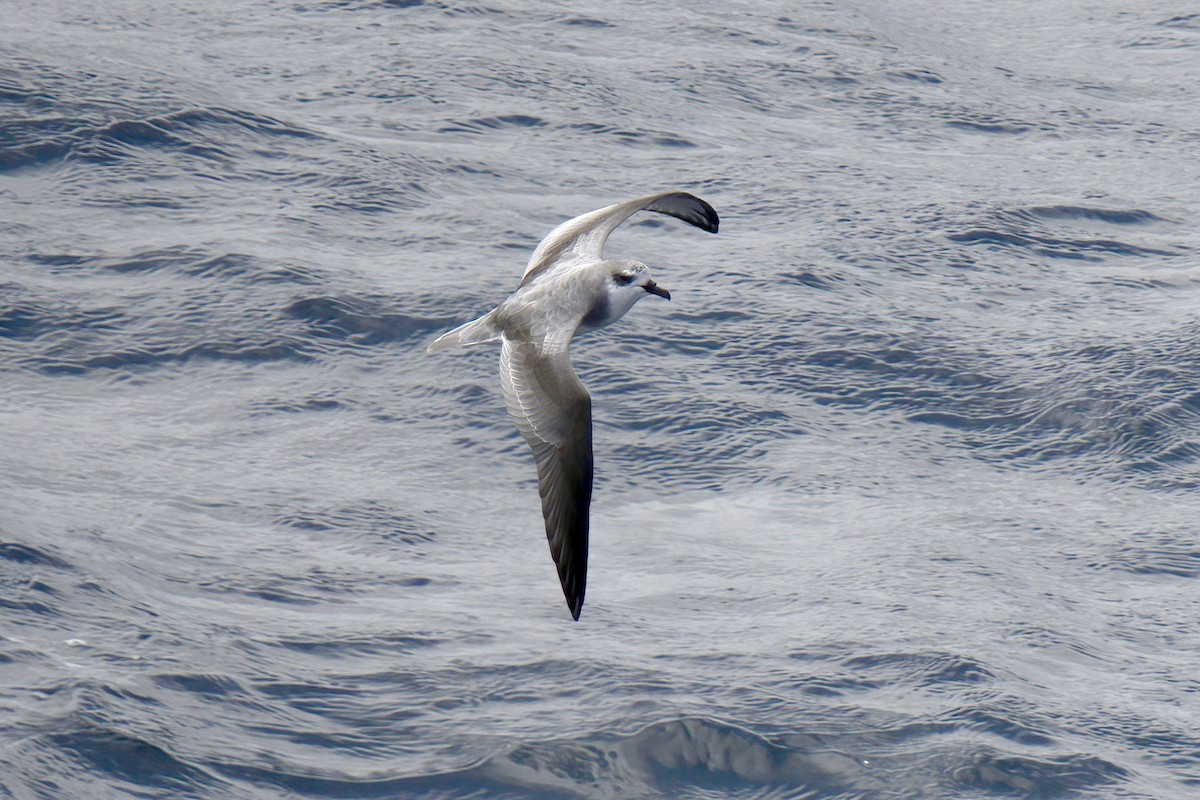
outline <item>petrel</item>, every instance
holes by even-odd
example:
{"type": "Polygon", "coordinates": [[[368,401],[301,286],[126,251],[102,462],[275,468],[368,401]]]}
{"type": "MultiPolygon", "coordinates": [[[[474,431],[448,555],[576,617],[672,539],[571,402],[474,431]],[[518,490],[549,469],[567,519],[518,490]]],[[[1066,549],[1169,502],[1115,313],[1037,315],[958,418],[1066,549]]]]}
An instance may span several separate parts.
{"type": "Polygon", "coordinates": [[[577,332],[603,328],[617,321],[648,293],[670,300],[670,292],[651,279],[647,265],[636,260],[603,258],[603,247],[610,233],[637,211],[651,211],[675,217],[711,233],[718,232],[719,216],[707,202],[689,193],[676,191],[648,196],[600,208],[560,224],[535,248],[517,290],[492,311],[441,336],[427,347],[429,353],[475,344],[500,342],[500,381],[508,413],[530,446],[536,461],[545,531],[571,616],[578,621],[585,595],[593,463],[590,396],[572,368],[568,347],[577,332]]]}

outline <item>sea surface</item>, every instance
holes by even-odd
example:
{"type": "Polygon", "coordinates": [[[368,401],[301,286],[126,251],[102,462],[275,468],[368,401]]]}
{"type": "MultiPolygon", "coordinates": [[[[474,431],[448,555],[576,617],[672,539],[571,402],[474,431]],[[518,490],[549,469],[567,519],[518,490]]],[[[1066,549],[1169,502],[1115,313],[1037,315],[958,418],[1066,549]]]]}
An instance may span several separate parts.
{"type": "Polygon", "coordinates": [[[0,797],[5,800],[449,798],[1190,798],[1200,796],[1200,17],[1193,2],[1099,0],[763,3],[302,0],[51,3],[5,0],[0,50],[0,797]],[[531,249],[558,222],[609,203],[673,188],[701,195],[722,214],[718,236],[648,213],[614,234],[608,252],[643,259],[674,300],[646,299],[616,326],[578,339],[573,361],[593,395],[597,467],[588,594],[580,623],[571,622],[544,539],[531,454],[504,414],[493,349],[428,357],[428,341],[499,303],[517,284],[531,249]]]}

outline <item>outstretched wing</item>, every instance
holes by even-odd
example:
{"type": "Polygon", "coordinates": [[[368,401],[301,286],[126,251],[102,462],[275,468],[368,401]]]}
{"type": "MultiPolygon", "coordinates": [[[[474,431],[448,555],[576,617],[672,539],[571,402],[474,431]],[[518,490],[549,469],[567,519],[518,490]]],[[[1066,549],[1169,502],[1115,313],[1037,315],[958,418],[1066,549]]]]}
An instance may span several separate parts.
{"type": "Polygon", "coordinates": [[[501,384],[509,413],[533,451],[537,467],[542,508],[551,554],[556,564],[565,598],[574,619],[578,620],[585,595],[588,548],[589,514],[593,476],[591,413],[590,396],[572,369],[566,345],[547,351],[533,341],[510,338],[506,335],[503,340],[500,362],[501,384]]]}
{"type": "Polygon", "coordinates": [[[653,211],[675,217],[712,233],[718,232],[719,218],[714,209],[704,200],[685,192],[669,192],[645,197],[605,207],[574,218],[558,226],[541,242],[532,255],[521,283],[525,285],[535,277],[548,269],[565,255],[570,254],[600,259],[605,241],[615,228],[639,210],[653,211]]]}

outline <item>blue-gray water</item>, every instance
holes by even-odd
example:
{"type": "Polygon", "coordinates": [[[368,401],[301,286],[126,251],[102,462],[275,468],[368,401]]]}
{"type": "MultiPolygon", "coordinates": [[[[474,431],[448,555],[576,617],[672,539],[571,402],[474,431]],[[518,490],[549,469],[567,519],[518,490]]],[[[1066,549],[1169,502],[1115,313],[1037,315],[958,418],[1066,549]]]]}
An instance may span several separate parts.
{"type": "Polygon", "coordinates": [[[295,1],[53,3],[8,1],[0,48],[0,798],[537,798],[1187,798],[1200,792],[1200,156],[1200,17],[1187,2],[617,3],[295,1]],[[573,358],[595,401],[597,470],[589,591],[581,623],[571,623],[545,544],[530,453],[504,415],[493,350],[437,359],[423,353],[433,336],[488,309],[515,287],[532,246],[562,219],[618,200],[675,187],[704,196],[723,216],[718,237],[654,215],[617,232],[609,249],[647,261],[675,301],[646,300],[615,327],[579,340],[573,358]]]}

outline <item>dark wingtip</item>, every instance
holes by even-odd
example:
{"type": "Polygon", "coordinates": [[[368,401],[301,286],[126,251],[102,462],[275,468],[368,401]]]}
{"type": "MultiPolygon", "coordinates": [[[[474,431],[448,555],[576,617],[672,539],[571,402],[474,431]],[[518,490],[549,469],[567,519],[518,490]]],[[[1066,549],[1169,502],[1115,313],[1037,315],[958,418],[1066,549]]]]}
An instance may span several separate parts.
{"type": "Polygon", "coordinates": [[[583,593],[572,593],[565,584],[563,587],[565,599],[569,610],[574,620],[578,621],[582,610],[583,602],[583,593]]]}
{"type": "Polygon", "coordinates": [[[719,229],[719,216],[713,207],[703,199],[686,192],[674,192],[661,197],[648,208],[676,217],[704,230],[711,233],[717,233],[719,229]]]}
{"type": "Polygon", "coordinates": [[[717,213],[713,207],[705,201],[699,198],[695,198],[702,207],[704,214],[704,220],[706,224],[699,226],[704,230],[711,233],[718,233],[720,221],[717,213]]]}
{"type": "Polygon", "coordinates": [[[584,600],[585,587],[582,585],[570,586],[564,581],[563,588],[566,602],[574,620],[578,621],[581,613],[584,600]]]}
{"type": "Polygon", "coordinates": [[[586,588],[586,572],[583,573],[583,580],[580,581],[569,575],[565,575],[560,572],[560,578],[564,599],[574,620],[578,622],[582,609],[586,588]]]}

